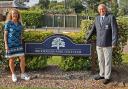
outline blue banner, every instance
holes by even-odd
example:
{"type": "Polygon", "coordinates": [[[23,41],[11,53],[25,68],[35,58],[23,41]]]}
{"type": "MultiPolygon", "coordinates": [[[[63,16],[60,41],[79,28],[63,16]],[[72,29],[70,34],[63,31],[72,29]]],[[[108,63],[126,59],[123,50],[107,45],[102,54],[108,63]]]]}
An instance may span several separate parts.
{"type": "Polygon", "coordinates": [[[25,42],[25,54],[40,55],[65,55],[80,56],[90,56],[91,54],[91,45],[89,44],[77,44],[72,42],[72,39],[67,36],[60,34],[57,34],[50,36],[44,40],[45,41],[39,43],[37,42],[25,42]]]}

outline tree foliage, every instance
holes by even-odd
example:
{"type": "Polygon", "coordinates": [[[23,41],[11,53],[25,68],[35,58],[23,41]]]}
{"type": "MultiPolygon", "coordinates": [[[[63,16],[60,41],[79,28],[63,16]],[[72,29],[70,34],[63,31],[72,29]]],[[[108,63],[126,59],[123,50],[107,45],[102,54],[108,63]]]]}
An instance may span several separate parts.
{"type": "Polygon", "coordinates": [[[12,0],[0,0],[1,1],[14,1],[12,0]]]}
{"type": "Polygon", "coordinates": [[[119,3],[119,14],[117,15],[124,15],[128,14],[128,0],[120,0],[119,3]],[[122,12],[123,12],[123,13],[122,14],[122,12]]]}
{"type": "Polygon", "coordinates": [[[49,0],[39,0],[39,4],[38,4],[41,9],[48,8],[48,6],[50,2],[49,0]]]}
{"type": "Polygon", "coordinates": [[[75,10],[76,13],[80,13],[83,9],[84,11],[84,7],[82,5],[80,0],[66,0],[65,7],[66,8],[70,8],[71,10],[71,8],[75,10]]]}
{"type": "Polygon", "coordinates": [[[118,10],[118,5],[117,0],[113,0],[112,4],[111,5],[111,12],[116,16],[117,16],[118,10]]]}

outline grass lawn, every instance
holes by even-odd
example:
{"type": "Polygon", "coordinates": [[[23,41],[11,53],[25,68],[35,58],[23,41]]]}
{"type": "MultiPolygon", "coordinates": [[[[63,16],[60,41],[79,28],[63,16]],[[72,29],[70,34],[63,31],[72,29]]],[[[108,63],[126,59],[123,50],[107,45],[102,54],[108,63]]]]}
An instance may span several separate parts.
{"type": "MultiPolygon", "coordinates": [[[[52,57],[48,59],[48,65],[56,65],[60,64],[61,60],[61,56],[52,56],[52,57]]],[[[128,65],[128,53],[124,53],[122,56],[123,60],[123,63],[127,63],[128,65]]]]}
{"type": "Polygon", "coordinates": [[[128,52],[126,55],[126,53],[122,55],[123,59],[123,63],[127,63],[128,65],[128,52]]]}
{"type": "Polygon", "coordinates": [[[52,56],[52,57],[48,59],[47,63],[49,64],[47,65],[59,65],[61,61],[61,56],[52,56]]]}

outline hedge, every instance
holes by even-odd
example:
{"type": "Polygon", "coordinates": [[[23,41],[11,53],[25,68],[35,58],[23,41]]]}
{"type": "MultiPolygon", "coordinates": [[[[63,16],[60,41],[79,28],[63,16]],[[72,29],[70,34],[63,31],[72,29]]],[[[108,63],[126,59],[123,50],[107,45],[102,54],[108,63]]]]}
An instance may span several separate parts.
{"type": "Polygon", "coordinates": [[[42,20],[41,22],[43,16],[43,12],[39,11],[38,12],[36,11],[28,11],[22,10],[24,11],[20,11],[21,13],[23,24],[28,27],[35,27],[33,26],[37,27],[41,27],[43,23],[42,24],[42,20]]]}
{"type": "MultiPolygon", "coordinates": [[[[40,68],[45,68],[47,65],[47,61],[49,57],[44,55],[43,56],[39,56],[35,55],[36,56],[32,55],[26,55],[26,64],[27,68],[31,70],[32,69],[33,70],[42,69],[40,68]]],[[[46,31],[48,32],[44,31],[24,31],[23,35],[24,39],[25,42],[30,41],[37,42],[41,42],[47,37],[53,34],[51,31],[46,31]]]]}
{"type": "MultiPolygon", "coordinates": [[[[114,48],[113,55],[113,63],[116,64],[121,64],[122,62],[122,56],[124,44],[125,46],[128,38],[128,18],[123,18],[121,17],[117,19],[119,31],[119,37],[118,44],[116,48],[115,50],[114,48]]],[[[90,64],[91,62],[90,57],[68,56],[62,56],[62,59],[60,65],[59,63],[60,68],[61,68],[66,71],[67,70],[78,70],[89,69],[91,67],[90,64]]],[[[72,38],[73,42],[78,43],[84,43],[84,41],[88,31],[90,30],[91,26],[91,24],[94,22],[91,20],[83,20],[81,23],[81,31],[79,32],[72,32],[64,35],[67,35],[72,38]]],[[[26,60],[27,66],[29,69],[34,69],[43,68],[47,66],[47,58],[49,57],[45,56],[26,56],[26,60]]],[[[23,36],[24,36],[24,40],[27,41],[41,41],[45,39],[47,37],[54,34],[52,33],[54,32],[44,31],[24,31],[23,36]]],[[[95,37],[92,38],[95,39],[95,37]]]]}
{"type": "MultiPolygon", "coordinates": [[[[69,70],[77,70],[90,69],[90,61],[88,57],[83,57],[67,56],[63,56],[60,58],[62,58],[60,63],[59,66],[61,69],[66,71],[69,70]]],[[[27,41],[32,41],[36,42],[34,41],[42,42],[42,40],[43,40],[47,37],[51,35],[53,35],[53,33],[52,32],[36,31],[32,31],[26,32],[25,30],[24,35],[24,40],[27,41]]],[[[29,67],[29,69],[36,69],[40,68],[45,67],[48,65],[46,64],[45,64],[48,58],[49,57],[51,56],[46,57],[42,56],[44,58],[41,58],[40,56],[36,56],[32,57],[28,55],[26,58],[27,60],[27,67],[29,67]],[[46,61],[42,62],[42,65],[38,64],[42,61],[44,60],[46,61]],[[41,59],[37,58],[38,57],[40,57],[40,58],[41,59]],[[37,60],[39,61],[36,61],[37,60]],[[46,66],[43,66],[44,65],[46,66]]],[[[84,41],[84,35],[83,33],[75,32],[77,33],[72,32],[70,33],[64,35],[66,35],[70,37],[73,41],[73,42],[78,43],[83,43],[84,41]]]]}
{"type": "MultiPolygon", "coordinates": [[[[77,71],[80,70],[89,70],[91,67],[91,62],[90,57],[86,57],[76,56],[62,56],[61,63],[59,65],[62,70],[67,71],[73,70],[77,71]]],[[[83,44],[84,42],[84,33],[82,32],[71,32],[66,34],[64,34],[70,37],[70,39],[71,37],[74,43],[83,44]]]]}
{"type": "MultiPolygon", "coordinates": [[[[76,70],[89,69],[90,67],[90,61],[87,61],[90,59],[85,57],[80,57],[66,56],[62,56],[62,60],[60,64],[59,65],[61,69],[66,70],[76,70]]],[[[37,69],[44,68],[47,66],[47,61],[50,56],[34,56],[26,55],[26,65],[28,69],[33,69],[31,70],[35,69],[33,70],[37,69]]],[[[47,37],[54,34],[52,33],[54,32],[48,31],[24,31],[23,35],[24,39],[25,42],[29,41],[38,42],[42,42],[42,40],[43,40],[47,37]]],[[[84,33],[82,36],[81,34],[83,33],[72,33],[74,32],[66,34],[67,35],[73,39],[73,42],[78,43],[83,43],[84,37],[84,33]]],[[[16,63],[17,65],[17,62],[16,63]]]]}

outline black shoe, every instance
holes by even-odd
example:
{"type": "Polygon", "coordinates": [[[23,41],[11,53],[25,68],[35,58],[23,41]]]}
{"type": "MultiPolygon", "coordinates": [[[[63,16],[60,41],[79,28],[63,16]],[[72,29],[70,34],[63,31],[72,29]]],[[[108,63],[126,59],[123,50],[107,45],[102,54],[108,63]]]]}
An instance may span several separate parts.
{"type": "Polygon", "coordinates": [[[104,79],[103,82],[103,84],[107,84],[110,83],[111,80],[109,79],[104,79]]]}
{"type": "Polygon", "coordinates": [[[96,80],[104,79],[104,77],[102,77],[99,75],[94,78],[96,80]]]}

